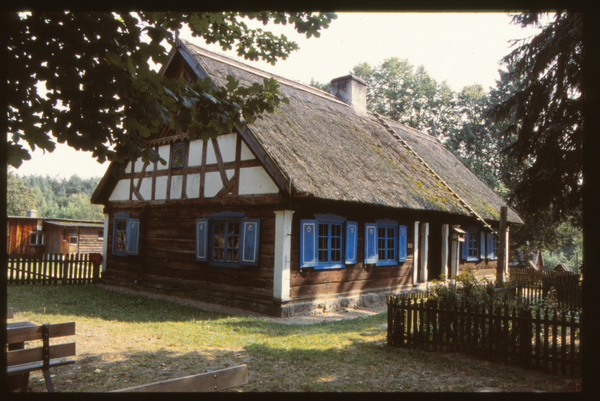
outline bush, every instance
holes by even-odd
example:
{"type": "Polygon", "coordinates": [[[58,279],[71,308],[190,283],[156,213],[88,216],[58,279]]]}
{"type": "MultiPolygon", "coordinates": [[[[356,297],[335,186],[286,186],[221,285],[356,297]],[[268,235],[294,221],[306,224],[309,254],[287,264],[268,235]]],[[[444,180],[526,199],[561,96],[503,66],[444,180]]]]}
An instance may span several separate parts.
{"type": "Polygon", "coordinates": [[[444,280],[434,280],[429,288],[429,299],[437,300],[441,306],[449,308],[458,306],[459,302],[467,306],[483,305],[495,307],[507,305],[512,306],[517,306],[519,300],[514,297],[514,293],[509,290],[497,291],[493,282],[486,278],[479,280],[475,277],[471,269],[467,268],[463,272],[456,276],[454,283],[449,283],[444,280]]]}

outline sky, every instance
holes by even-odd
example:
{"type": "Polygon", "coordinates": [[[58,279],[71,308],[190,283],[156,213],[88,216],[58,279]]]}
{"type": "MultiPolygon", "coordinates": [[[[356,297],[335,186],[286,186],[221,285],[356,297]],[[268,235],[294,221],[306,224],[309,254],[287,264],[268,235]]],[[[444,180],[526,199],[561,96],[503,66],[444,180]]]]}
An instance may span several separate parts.
{"type": "MultiPolygon", "coordinates": [[[[331,23],[329,28],[322,31],[319,38],[308,38],[293,31],[291,26],[268,25],[264,28],[278,34],[282,33],[299,44],[300,49],[274,66],[264,62],[241,61],[253,66],[281,76],[307,84],[313,79],[322,83],[350,73],[354,66],[363,62],[376,66],[389,56],[407,60],[416,67],[422,65],[432,78],[439,82],[446,81],[454,91],[459,91],[466,85],[479,84],[488,89],[495,86],[495,80],[499,78],[500,60],[511,51],[511,40],[529,37],[536,33],[534,29],[524,30],[510,23],[511,17],[503,13],[338,13],[338,18],[331,23]]],[[[22,176],[34,174],[62,178],[77,174],[82,178],[101,177],[107,169],[109,163],[100,164],[91,156],[91,152],[78,152],[64,145],[58,145],[53,153],[44,153],[38,149],[32,153],[32,160],[24,161],[16,173],[22,176]]],[[[224,52],[215,45],[206,45],[200,38],[192,38],[188,31],[182,31],[180,36],[204,48],[237,58],[234,52],[224,52]]]]}

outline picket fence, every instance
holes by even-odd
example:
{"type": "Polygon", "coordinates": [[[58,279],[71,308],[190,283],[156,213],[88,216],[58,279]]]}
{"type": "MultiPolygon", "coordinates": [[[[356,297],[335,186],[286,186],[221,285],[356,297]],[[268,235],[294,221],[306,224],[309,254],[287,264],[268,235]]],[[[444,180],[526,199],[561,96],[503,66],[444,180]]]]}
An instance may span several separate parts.
{"type": "Polygon", "coordinates": [[[541,370],[575,377],[581,375],[581,356],[580,347],[581,311],[567,311],[559,312],[555,309],[510,308],[506,306],[493,308],[482,305],[468,306],[460,304],[452,306],[439,304],[438,300],[398,298],[388,299],[388,326],[387,341],[389,346],[417,348],[429,351],[466,353],[483,359],[517,364],[525,368],[536,368],[541,370]]]}
{"type": "Polygon", "coordinates": [[[7,281],[9,285],[36,284],[48,285],[51,284],[62,284],[66,285],[79,284],[95,284],[100,282],[101,276],[100,263],[92,263],[93,258],[88,254],[45,254],[40,256],[32,255],[9,255],[8,260],[8,264],[7,281]]]}

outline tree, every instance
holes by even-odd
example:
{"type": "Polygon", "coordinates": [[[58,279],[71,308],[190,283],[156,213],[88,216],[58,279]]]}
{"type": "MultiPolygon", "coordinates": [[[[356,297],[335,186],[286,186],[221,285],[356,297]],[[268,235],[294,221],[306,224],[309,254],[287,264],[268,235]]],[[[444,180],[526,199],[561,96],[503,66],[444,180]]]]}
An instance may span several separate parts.
{"type": "Polygon", "coordinates": [[[26,211],[36,208],[34,191],[27,187],[21,178],[13,171],[10,168],[7,174],[7,216],[26,216],[26,211]]]}
{"type": "Polygon", "coordinates": [[[426,132],[441,139],[450,126],[456,123],[453,115],[454,103],[454,93],[444,80],[441,84],[432,79],[423,66],[418,66],[415,72],[414,66],[405,59],[393,57],[384,60],[379,66],[374,67],[366,63],[361,63],[355,66],[352,72],[367,82],[367,105],[369,109],[412,127],[426,132]]]}
{"type": "MultiPolygon", "coordinates": [[[[513,94],[492,109],[488,116],[497,121],[514,115],[514,119],[504,130],[504,135],[517,138],[506,149],[507,156],[523,168],[518,181],[515,185],[512,195],[519,211],[535,219],[542,212],[549,212],[552,222],[559,222],[571,217],[576,224],[581,224],[581,215],[583,176],[583,100],[582,96],[583,28],[583,14],[559,12],[551,21],[543,26],[541,32],[531,39],[518,42],[516,48],[502,60],[511,67],[511,79],[517,86],[513,94]]],[[[524,13],[514,16],[513,22],[522,26],[541,25],[541,13],[524,13]]]]}
{"type": "Polygon", "coordinates": [[[8,133],[8,164],[17,167],[30,156],[23,143],[49,151],[54,149],[54,140],[80,150],[90,151],[99,162],[141,158],[145,161],[157,161],[161,158],[143,140],[165,125],[188,133],[191,139],[212,137],[224,132],[231,132],[234,126],[252,122],[263,112],[272,112],[279,101],[285,101],[273,79],[244,88],[230,76],[225,87],[214,88],[208,78],[188,84],[182,79],[170,79],[161,76],[149,66],[149,60],[161,65],[169,59],[163,43],[175,46],[174,32],[187,23],[194,35],[210,43],[217,43],[224,49],[237,48],[238,55],[250,60],[262,59],[273,64],[279,59],[284,59],[299,46],[283,35],[277,36],[260,28],[249,28],[246,21],[255,20],[264,24],[294,24],[296,32],[316,37],[336,16],[331,13],[291,13],[269,12],[245,13],[228,12],[218,13],[133,13],[123,12],[103,13],[37,12],[11,13],[8,17],[8,133]],[[38,83],[45,87],[46,92],[35,90],[38,83]],[[144,43],[141,35],[150,38],[144,43]]]}

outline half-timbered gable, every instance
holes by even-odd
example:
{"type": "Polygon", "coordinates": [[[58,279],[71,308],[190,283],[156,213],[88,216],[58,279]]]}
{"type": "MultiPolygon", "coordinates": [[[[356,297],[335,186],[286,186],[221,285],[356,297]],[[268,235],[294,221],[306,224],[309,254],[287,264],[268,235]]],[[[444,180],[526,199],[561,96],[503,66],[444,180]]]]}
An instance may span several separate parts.
{"type": "MultiPolygon", "coordinates": [[[[112,164],[92,197],[92,203],[105,205],[106,249],[106,282],[134,285],[211,302],[217,302],[278,316],[287,316],[322,309],[359,305],[382,299],[385,294],[423,288],[430,279],[455,275],[468,266],[481,273],[496,273],[500,208],[506,204],[434,137],[366,110],[365,83],[351,75],[332,80],[332,94],[280,77],[182,41],[160,73],[190,81],[209,77],[217,88],[226,84],[229,75],[247,87],[268,77],[278,79],[281,93],[290,100],[252,123],[215,138],[190,140],[185,132],[177,132],[166,127],[146,140],[167,164],[127,161],[122,176],[115,178],[112,164]]],[[[508,224],[522,224],[522,219],[512,210],[508,212],[508,224]]]]}
{"type": "Polygon", "coordinates": [[[216,198],[236,196],[274,194],[279,193],[279,188],[266,171],[261,162],[248,147],[239,133],[231,133],[207,140],[197,140],[189,141],[184,134],[151,141],[156,151],[167,163],[163,165],[159,162],[149,163],[138,161],[128,162],[124,174],[120,178],[107,200],[112,201],[151,201],[216,198]]]}

